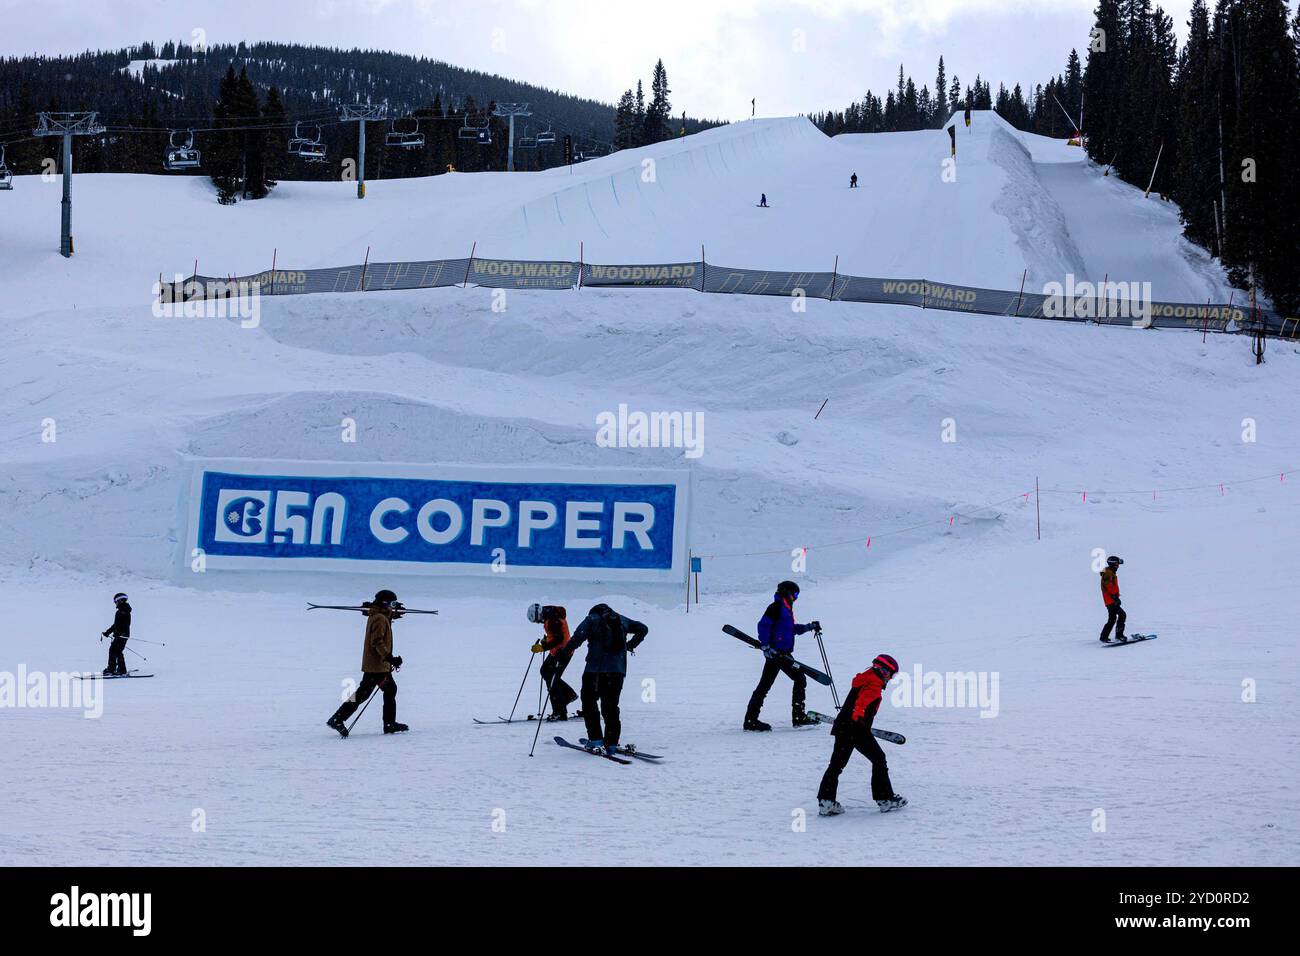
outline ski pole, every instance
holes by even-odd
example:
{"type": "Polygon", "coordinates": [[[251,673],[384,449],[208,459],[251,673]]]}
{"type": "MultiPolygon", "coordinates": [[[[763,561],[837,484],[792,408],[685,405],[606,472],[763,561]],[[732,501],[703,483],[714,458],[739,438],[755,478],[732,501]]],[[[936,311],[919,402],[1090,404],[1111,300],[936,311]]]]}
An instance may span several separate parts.
{"type": "Polygon", "coordinates": [[[375,687],[367,698],[356,718],[348,728],[349,735],[360,719],[368,705],[377,692],[381,691],[389,678],[390,674],[386,674],[384,678],[375,687]]]}
{"type": "Polygon", "coordinates": [[[138,643],[144,643],[159,646],[167,646],[165,642],[152,641],[144,639],[136,638],[130,638],[138,643]]]}
{"type": "Polygon", "coordinates": [[[124,649],[130,651],[137,656],[146,661],[149,659],[138,652],[135,651],[127,645],[124,645],[124,649]]]}
{"type": "Polygon", "coordinates": [[[817,628],[814,632],[822,657],[827,676],[831,679],[831,689],[833,702],[838,712],[841,705],[837,689],[833,677],[829,663],[829,659],[825,650],[821,629],[817,628]]]}
{"type": "Polygon", "coordinates": [[[544,722],[546,714],[545,708],[549,705],[549,696],[544,694],[545,686],[545,682],[541,680],[541,685],[539,688],[539,700],[538,723],[532,748],[530,749],[529,756],[532,757],[534,753],[536,744],[540,735],[540,730],[542,722],[544,722]]]}
{"type": "Polygon", "coordinates": [[[512,721],[516,709],[529,673],[533,659],[536,655],[530,651],[530,656],[528,664],[515,701],[507,721],[512,721]]]}

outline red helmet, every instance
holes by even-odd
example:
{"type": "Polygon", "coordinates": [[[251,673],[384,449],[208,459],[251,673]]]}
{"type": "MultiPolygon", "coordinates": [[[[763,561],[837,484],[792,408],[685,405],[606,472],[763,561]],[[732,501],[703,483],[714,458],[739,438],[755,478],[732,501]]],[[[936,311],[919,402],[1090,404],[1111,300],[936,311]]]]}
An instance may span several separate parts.
{"type": "Polygon", "coordinates": [[[897,673],[899,668],[896,659],[887,654],[880,654],[872,662],[873,668],[883,677],[887,679],[891,678],[897,673]]]}

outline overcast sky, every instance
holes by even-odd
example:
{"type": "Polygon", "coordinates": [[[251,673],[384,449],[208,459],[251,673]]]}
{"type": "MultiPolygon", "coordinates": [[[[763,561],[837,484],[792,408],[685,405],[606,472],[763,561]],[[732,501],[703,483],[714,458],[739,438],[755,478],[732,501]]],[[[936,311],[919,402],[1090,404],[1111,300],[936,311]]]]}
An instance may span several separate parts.
{"type": "MultiPolygon", "coordinates": [[[[933,87],[938,57],[967,84],[978,74],[997,83],[1032,85],[1062,71],[1069,49],[1086,47],[1094,0],[603,0],[220,0],[0,0],[0,55],[69,53],[89,49],[114,49],[148,40],[188,39],[200,29],[211,43],[269,40],[344,47],[378,48],[434,58],[610,102],[641,77],[647,82],[654,60],[664,58],[676,111],[702,117],[734,119],[749,115],[749,99],[755,96],[761,117],[843,107],[870,88],[882,95],[894,84],[900,61],[920,85],[933,87]]],[[[1182,37],[1191,0],[1164,0],[1182,37]]]]}

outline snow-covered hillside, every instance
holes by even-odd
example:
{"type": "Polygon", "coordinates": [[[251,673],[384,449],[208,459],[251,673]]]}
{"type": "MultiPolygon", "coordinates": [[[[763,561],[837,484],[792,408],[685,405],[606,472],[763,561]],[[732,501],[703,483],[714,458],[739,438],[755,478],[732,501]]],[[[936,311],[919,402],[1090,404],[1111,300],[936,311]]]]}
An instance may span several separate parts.
{"type": "MultiPolygon", "coordinates": [[[[1064,144],[1019,133],[979,112],[970,132],[959,126],[957,182],[943,181],[944,131],[826,139],[803,119],[756,120],[546,173],[457,175],[373,184],[361,203],[350,184],[282,183],[270,200],[220,208],[202,178],[77,176],[74,194],[75,259],[57,256],[59,186],[23,176],[1,201],[0,598],[11,611],[0,672],[98,669],[114,590],[131,592],[140,646],[157,678],[108,684],[102,719],[51,709],[12,709],[0,721],[9,790],[42,796],[0,805],[0,860],[57,863],[366,863],[370,837],[382,837],[394,863],[858,863],[886,832],[894,863],[1284,863],[1297,851],[1297,649],[1289,597],[1300,506],[1290,468],[1300,463],[1295,347],[1273,342],[1261,367],[1238,337],[1038,322],[836,302],[703,295],[681,290],[509,292],[503,312],[484,288],[284,297],[261,302],[261,323],[153,317],[149,295],[159,273],[245,274],[278,264],[288,268],[465,255],[559,258],[612,262],[709,261],[753,268],[827,269],[1006,288],[1077,278],[1151,282],[1156,300],[1227,300],[1216,265],[1180,238],[1175,207],[1107,177],[1064,144]],[[191,457],[692,469],[691,547],[705,557],[700,606],[685,614],[680,587],[447,578],[189,573],[183,523],[191,457]],[[800,617],[821,619],[840,689],[881,650],[896,655],[905,671],[996,674],[997,707],[884,707],[878,723],[910,738],[889,753],[896,786],[913,806],[886,818],[867,808],[866,764],[854,758],[840,788],[851,814],[820,821],[814,794],[831,746],[823,731],[789,728],[784,677],[767,700],[773,735],[742,734],[739,723],[762,658],[718,630],[726,622],[751,631],[777,580],[801,581],[800,617]],[[537,631],[523,617],[531,601],[567,604],[573,619],[599,599],[650,625],[624,693],[625,738],[667,757],[662,767],[606,765],[543,742],[530,760],[531,727],[472,725],[508,711],[537,631]],[[322,725],[360,661],[360,619],[301,610],[304,600],[350,603],[385,585],[441,616],[397,625],[404,738],[380,737],[373,712],[345,742],[322,725]],[[619,407],[704,412],[704,454],[597,446],[595,416],[619,407]],[[1093,549],[1121,555],[1130,630],[1161,634],[1148,646],[1105,649],[1093,549]],[[1035,477],[1042,485],[1042,541],[1036,540],[1035,477]],[[344,417],[358,422],[357,443],[339,441],[344,417]],[[812,811],[805,833],[791,830],[796,809],[812,811]],[[806,547],[807,572],[791,571],[792,553],[806,547]]],[[[825,688],[812,687],[810,706],[831,710],[825,688]]],[[[536,710],[535,678],[519,707],[536,710]]]]}

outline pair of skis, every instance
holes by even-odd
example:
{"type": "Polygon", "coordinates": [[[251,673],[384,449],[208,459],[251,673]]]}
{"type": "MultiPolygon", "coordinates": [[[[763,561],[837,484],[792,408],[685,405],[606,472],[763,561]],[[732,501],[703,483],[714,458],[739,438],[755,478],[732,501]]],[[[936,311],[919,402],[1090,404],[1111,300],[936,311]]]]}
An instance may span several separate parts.
{"type": "Polygon", "coordinates": [[[636,758],[648,763],[657,763],[662,759],[661,755],[648,754],[629,746],[619,746],[613,755],[607,753],[602,749],[594,749],[590,747],[590,741],[584,738],[580,739],[580,745],[572,743],[557,735],[554,740],[557,745],[591,755],[603,758],[621,764],[628,765],[634,762],[624,757],[636,758]]]}
{"type": "Polygon", "coordinates": [[[73,675],[73,679],[93,680],[97,679],[106,680],[110,680],[128,678],[150,678],[156,675],[151,674],[142,674],[137,671],[140,669],[133,669],[124,674],[105,675],[100,673],[93,673],[73,675]]]}
{"type": "MultiPolygon", "coordinates": [[[[512,719],[499,717],[494,720],[481,720],[476,718],[472,718],[473,722],[480,725],[490,725],[520,723],[531,723],[541,720],[556,723],[563,723],[566,721],[552,721],[548,718],[535,714],[530,714],[525,718],[518,718],[512,719]]],[[[581,712],[568,718],[571,720],[581,719],[581,712]]]]}
{"type": "MultiPolygon", "coordinates": [[[[808,665],[798,661],[790,654],[778,651],[774,653],[777,659],[789,661],[796,670],[802,671],[806,676],[817,682],[826,686],[832,686],[832,680],[829,675],[808,665]]],[[[761,643],[756,639],[730,625],[724,625],[722,629],[725,633],[738,639],[756,649],[763,650],[761,643]]]]}
{"type": "MultiPolygon", "coordinates": [[[[872,734],[877,738],[899,745],[907,743],[904,734],[872,727],[872,734]]],[[[834,722],[834,717],[816,711],[808,710],[807,715],[815,719],[821,724],[830,724],[834,722]]]]}

